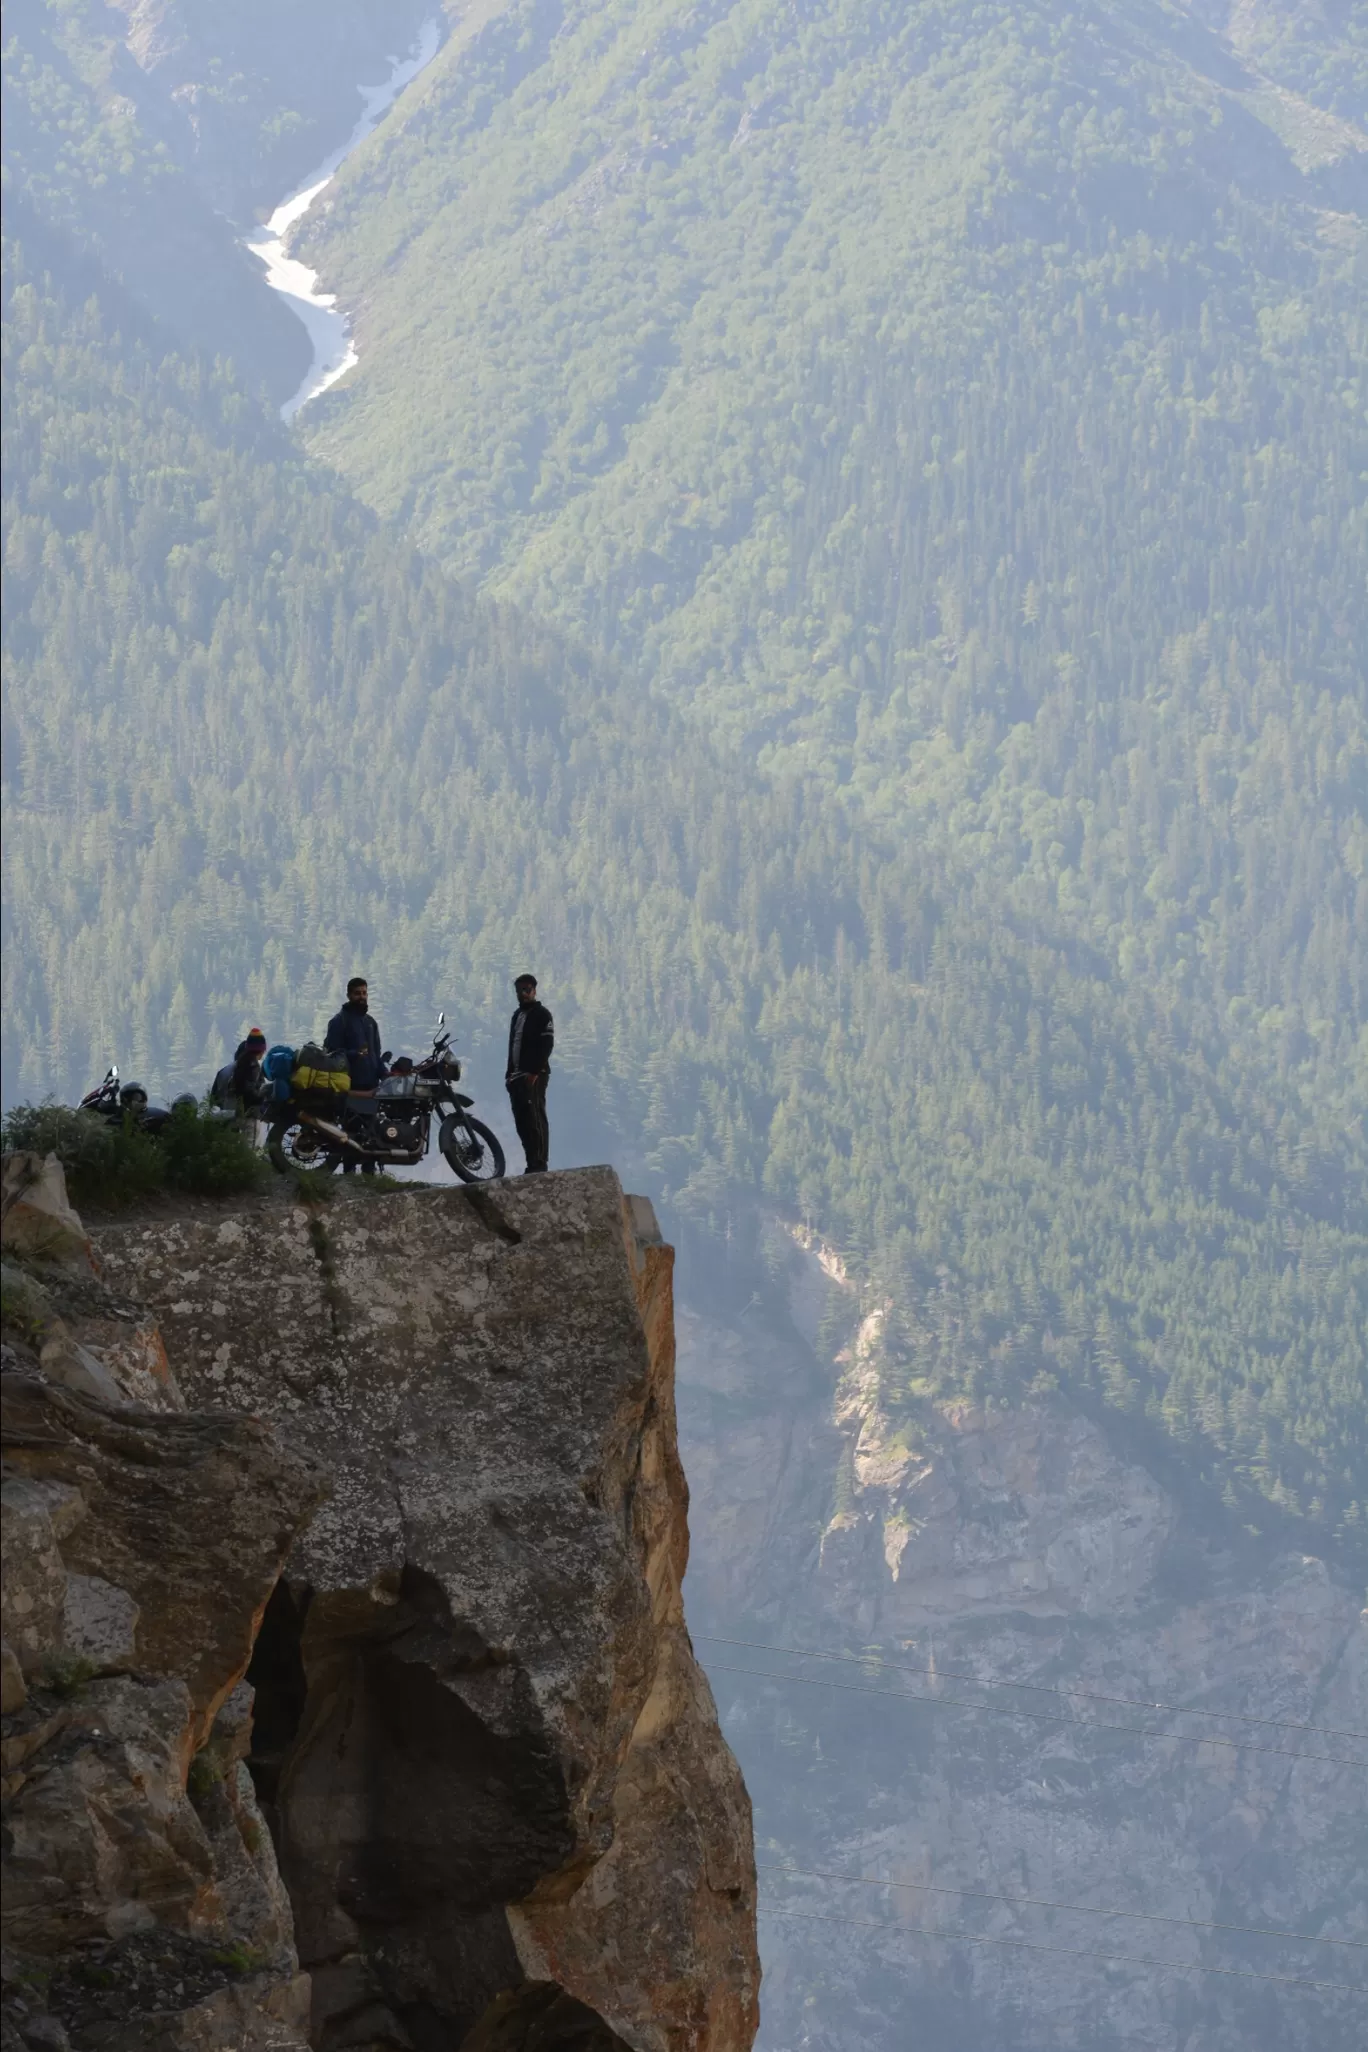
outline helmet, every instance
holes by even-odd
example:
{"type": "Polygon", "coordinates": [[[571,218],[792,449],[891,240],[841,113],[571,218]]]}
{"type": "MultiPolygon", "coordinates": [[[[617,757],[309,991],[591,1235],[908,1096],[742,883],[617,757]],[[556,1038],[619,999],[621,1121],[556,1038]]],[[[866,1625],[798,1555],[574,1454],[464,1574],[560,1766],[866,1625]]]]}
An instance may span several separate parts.
{"type": "Polygon", "coordinates": [[[173,1099],[171,1108],[173,1112],[187,1106],[192,1110],[197,1110],[199,1101],[194,1092],[186,1091],[179,1094],[173,1099]]]}
{"type": "Polygon", "coordinates": [[[137,1111],[145,1109],[148,1103],[148,1094],[144,1086],[135,1081],[129,1081],[120,1088],[119,1097],[121,1105],[127,1109],[137,1111]]]}

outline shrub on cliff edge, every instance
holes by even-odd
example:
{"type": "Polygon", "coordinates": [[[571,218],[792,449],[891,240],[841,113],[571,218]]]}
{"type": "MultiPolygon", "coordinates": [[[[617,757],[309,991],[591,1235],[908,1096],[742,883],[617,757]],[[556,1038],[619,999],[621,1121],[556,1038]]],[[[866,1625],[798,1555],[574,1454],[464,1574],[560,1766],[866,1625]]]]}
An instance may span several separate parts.
{"type": "Polygon", "coordinates": [[[167,1126],[156,1137],[127,1122],[120,1126],[93,1114],[50,1103],[14,1107],[3,1120],[3,1149],[58,1155],[74,1204],[123,1210],[163,1189],[203,1195],[221,1195],[257,1187],[267,1176],[266,1165],[242,1130],[188,1104],[177,1108],[167,1126]]]}

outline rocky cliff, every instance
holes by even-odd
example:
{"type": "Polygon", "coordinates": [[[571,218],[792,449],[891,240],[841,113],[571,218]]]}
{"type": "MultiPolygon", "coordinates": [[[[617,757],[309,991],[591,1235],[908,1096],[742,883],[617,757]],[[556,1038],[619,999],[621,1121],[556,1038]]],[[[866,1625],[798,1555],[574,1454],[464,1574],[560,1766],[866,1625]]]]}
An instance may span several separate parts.
{"type": "Polygon", "coordinates": [[[680,1315],[681,1427],[697,1510],[689,1609],[756,1806],[766,1964],[766,2047],[881,2052],[904,2046],[912,2006],[929,2043],[968,2052],[1348,2052],[1362,2043],[1367,1936],[1364,1882],[1368,1803],[1368,1623],[1360,1587],[1339,1564],[1245,1527],[1185,1484],[1136,1427],[1086,1415],[1061,1397],[1012,1408],[891,1401],[877,1306],[863,1317],[837,1261],[791,1242],[769,1264],[784,1279],[785,1318],[759,1303],[730,1321],[715,1296],[680,1315]],[[760,1645],[812,1648],[826,1659],[762,1654],[760,1645]],[[973,1678],[1035,1686],[979,1688],[973,1678]]]}
{"type": "Polygon", "coordinates": [[[325,1203],[271,1196],[105,1226],[58,1270],[50,1247],[7,1272],[6,1560],[21,1564],[7,1618],[6,1790],[16,1890],[6,1883],[8,2027],[27,2045],[287,2046],[732,2052],[754,2037],[758,1985],[749,1804],[683,1623],[687,1493],[674,1435],[671,1249],[608,1170],[586,1170],[482,1191],[334,1189],[325,1203]]]}

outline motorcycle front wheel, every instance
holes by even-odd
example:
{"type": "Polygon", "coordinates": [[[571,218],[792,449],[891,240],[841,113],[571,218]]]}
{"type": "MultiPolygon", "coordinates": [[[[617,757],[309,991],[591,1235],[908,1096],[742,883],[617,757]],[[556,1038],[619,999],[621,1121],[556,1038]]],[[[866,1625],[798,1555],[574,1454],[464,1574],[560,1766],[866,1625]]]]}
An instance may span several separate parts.
{"type": "Polygon", "coordinates": [[[505,1172],[505,1156],[497,1136],[484,1124],[462,1110],[447,1115],[442,1122],[439,1133],[439,1150],[455,1174],[468,1184],[501,1178],[505,1172]]]}
{"type": "Polygon", "coordinates": [[[293,1114],[285,1114],[273,1121],[268,1132],[267,1151],[274,1168],[282,1174],[292,1170],[311,1173],[332,1174],[339,1165],[341,1157],[313,1128],[293,1114]]]}

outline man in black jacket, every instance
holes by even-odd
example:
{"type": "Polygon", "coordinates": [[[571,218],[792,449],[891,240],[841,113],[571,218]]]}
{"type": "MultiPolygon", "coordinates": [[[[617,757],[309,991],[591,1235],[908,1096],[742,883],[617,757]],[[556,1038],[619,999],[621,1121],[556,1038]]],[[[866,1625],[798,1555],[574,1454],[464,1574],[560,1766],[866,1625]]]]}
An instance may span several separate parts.
{"type": "Polygon", "coordinates": [[[551,1012],[537,1000],[537,978],[526,973],[515,980],[518,1004],[510,1023],[506,1082],[516,1127],[526,1158],[526,1173],[546,1172],[548,1166],[549,1140],[546,1099],[555,1031],[551,1012]]]}
{"type": "MultiPolygon", "coordinates": [[[[378,1025],[368,1011],[368,985],[365,977],[355,976],[348,982],[345,1006],[329,1021],[324,1042],[325,1051],[346,1053],[352,1092],[371,1095],[387,1072],[383,1059],[378,1025]]],[[[375,1174],[375,1162],[367,1161],[362,1164],[363,1173],[375,1174]]],[[[349,1161],[343,1163],[343,1172],[349,1174],[356,1164],[349,1161]]]]}
{"type": "Polygon", "coordinates": [[[355,976],[348,982],[345,1006],[329,1021],[324,1043],[325,1051],[346,1053],[348,1060],[352,1091],[359,1093],[372,1093],[387,1072],[382,1057],[378,1025],[368,1011],[368,986],[365,977],[355,976]]]}

